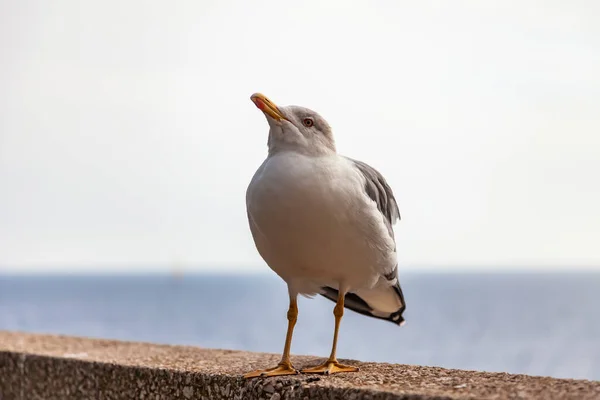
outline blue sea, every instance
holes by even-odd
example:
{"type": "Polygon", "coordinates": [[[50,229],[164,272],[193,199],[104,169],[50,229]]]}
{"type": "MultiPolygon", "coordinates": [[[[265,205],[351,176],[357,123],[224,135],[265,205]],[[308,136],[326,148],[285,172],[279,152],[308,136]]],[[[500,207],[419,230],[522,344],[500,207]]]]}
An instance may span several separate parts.
{"type": "MultiPolygon", "coordinates": [[[[405,315],[407,323],[402,327],[347,311],[342,322],[338,352],[340,358],[552,376],[600,380],[600,273],[403,273],[401,280],[407,304],[405,315]]],[[[0,329],[62,334],[279,353],[283,348],[288,300],[285,284],[272,274],[251,275],[186,275],[179,277],[164,275],[111,276],[0,276],[0,329]]],[[[299,299],[299,318],[293,339],[292,353],[325,356],[329,354],[333,329],[332,302],[321,297],[299,299]]]]}

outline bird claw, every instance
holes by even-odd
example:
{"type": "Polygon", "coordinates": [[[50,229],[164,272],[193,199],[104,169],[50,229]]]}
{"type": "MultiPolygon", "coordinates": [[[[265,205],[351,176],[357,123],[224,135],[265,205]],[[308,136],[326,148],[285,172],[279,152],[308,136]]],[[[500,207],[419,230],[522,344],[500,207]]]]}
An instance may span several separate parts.
{"type": "Polygon", "coordinates": [[[329,360],[324,363],[318,366],[314,367],[306,368],[300,371],[303,373],[316,373],[321,374],[328,375],[341,372],[355,372],[360,371],[358,367],[346,365],[340,363],[336,360],[332,361],[329,360]]]}

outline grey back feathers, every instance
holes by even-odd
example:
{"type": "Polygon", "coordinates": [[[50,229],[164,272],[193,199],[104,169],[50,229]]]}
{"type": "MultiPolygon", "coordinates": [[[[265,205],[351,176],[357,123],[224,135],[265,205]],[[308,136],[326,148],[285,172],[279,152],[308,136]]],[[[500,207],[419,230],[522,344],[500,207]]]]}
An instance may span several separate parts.
{"type": "Polygon", "coordinates": [[[366,163],[346,157],[345,157],[353,163],[355,167],[359,170],[366,180],[365,189],[366,193],[372,200],[376,202],[378,209],[385,218],[387,227],[392,237],[394,237],[392,226],[396,221],[400,219],[400,214],[397,203],[391,188],[387,183],[383,176],[375,169],[366,163]]]}
{"type": "MultiPolygon", "coordinates": [[[[395,198],[391,188],[383,177],[377,170],[365,163],[345,156],[365,178],[365,192],[376,204],[379,211],[384,218],[384,221],[392,238],[394,238],[394,234],[392,226],[396,221],[400,219],[400,212],[395,198]]],[[[370,293],[367,292],[360,295],[356,293],[345,293],[345,307],[361,314],[389,321],[397,325],[402,325],[404,321],[403,314],[406,308],[406,304],[404,298],[403,293],[398,280],[398,268],[397,263],[393,270],[382,276],[391,284],[386,288],[379,288],[398,300],[400,307],[393,312],[384,312],[375,309],[371,302],[370,293]]],[[[335,302],[339,295],[338,289],[326,286],[321,288],[321,295],[335,302]]]]}

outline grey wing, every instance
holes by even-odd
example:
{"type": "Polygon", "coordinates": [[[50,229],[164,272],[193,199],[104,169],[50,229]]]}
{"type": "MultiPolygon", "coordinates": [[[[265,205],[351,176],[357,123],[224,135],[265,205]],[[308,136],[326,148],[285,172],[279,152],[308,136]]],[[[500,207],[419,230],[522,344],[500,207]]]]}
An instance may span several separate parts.
{"type": "Polygon", "coordinates": [[[398,220],[400,220],[400,214],[398,206],[392,190],[382,175],[375,169],[369,165],[363,162],[346,157],[357,169],[364,177],[366,182],[365,187],[365,192],[370,198],[376,202],[378,209],[384,217],[390,233],[393,237],[392,225],[398,220]]]}
{"type": "MultiPolygon", "coordinates": [[[[361,314],[389,321],[401,326],[404,321],[403,314],[406,308],[404,297],[398,278],[398,265],[394,269],[383,275],[388,284],[377,287],[371,290],[345,294],[345,307],[361,314]]],[[[381,174],[366,163],[346,157],[365,178],[365,192],[376,204],[378,209],[384,218],[389,233],[394,239],[394,233],[392,227],[395,222],[400,219],[400,215],[397,203],[391,188],[381,174]]],[[[321,295],[335,302],[339,294],[337,290],[327,286],[322,288],[321,295]]]]}

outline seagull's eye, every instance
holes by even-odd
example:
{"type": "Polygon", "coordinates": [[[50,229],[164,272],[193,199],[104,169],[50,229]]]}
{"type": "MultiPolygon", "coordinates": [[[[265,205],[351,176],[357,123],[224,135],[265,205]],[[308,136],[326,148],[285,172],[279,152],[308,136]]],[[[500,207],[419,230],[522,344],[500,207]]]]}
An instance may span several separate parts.
{"type": "Polygon", "coordinates": [[[303,121],[303,125],[307,127],[312,127],[314,125],[314,121],[310,118],[304,118],[303,121]]]}

